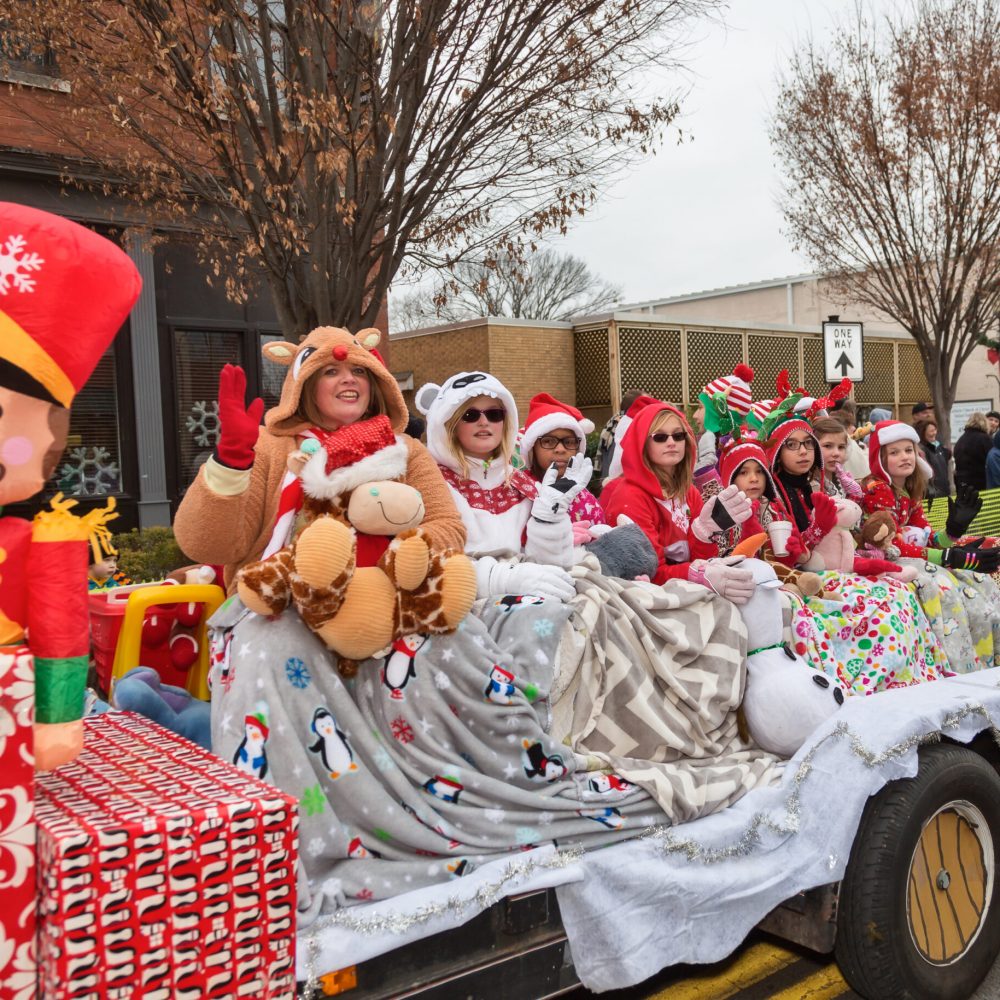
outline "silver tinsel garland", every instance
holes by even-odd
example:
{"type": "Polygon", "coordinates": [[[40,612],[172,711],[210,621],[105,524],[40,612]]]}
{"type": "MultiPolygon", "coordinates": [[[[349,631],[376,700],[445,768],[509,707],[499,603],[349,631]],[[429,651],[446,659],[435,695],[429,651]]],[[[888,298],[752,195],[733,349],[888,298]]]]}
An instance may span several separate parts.
{"type": "MultiPolygon", "coordinates": [[[[707,847],[690,838],[677,839],[673,827],[665,825],[650,827],[640,835],[640,839],[653,840],[665,855],[681,854],[689,861],[710,864],[749,855],[760,845],[762,832],[769,831],[784,837],[799,831],[801,789],[812,772],[814,757],[826,743],[847,739],[852,753],[871,769],[899,759],[920,746],[939,741],[943,732],[954,730],[965,720],[973,716],[982,717],[996,742],[1000,746],[1000,731],[988,709],[980,703],[970,703],[944,717],[939,728],[911,736],[880,751],[869,749],[848,725],[842,722],[809,749],[797,765],[792,780],[793,788],[786,800],[784,818],[776,819],[766,812],[755,813],[738,839],[723,847],[707,847]]],[[[319,954],[319,933],[330,927],[339,927],[368,936],[390,933],[401,934],[436,917],[461,915],[471,908],[480,913],[503,897],[508,884],[541,869],[560,869],[579,860],[584,852],[578,847],[540,859],[522,858],[509,862],[498,880],[482,885],[469,897],[451,896],[439,903],[425,905],[409,913],[394,913],[366,916],[345,908],[319,920],[310,929],[306,945],[307,979],[304,996],[311,997],[323,995],[317,967],[319,954]]],[[[828,863],[831,870],[835,869],[839,859],[831,855],[828,863]]]]}
{"type": "Polygon", "coordinates": [[[307,979],[303,994],[308,998],[322,995],[320,979],[317,969],[319,950],[319,933],[331,927],[337,927],[368,936],[390,933],[401,934],[416,926],[438,917],[461,915],[471,908],[475,912],[483,912],[502,898],[508,885],[540,870],[558,870],[578,861],[583,855],[583,848],[572,848],[538,859],[527,857],[514,859],[507,863],[499,879],[479,886],[471,896],[463,897],[454,895],[439,903],[426,904],[409,913],[390,913],[367,916],[358,913],[352,908],[342,909],[317,921],[310,929],[306,943],[307,979]]]}
{"type": "MultiPolygon", "coordinates": [[[[678,839],[672,826],[660,825],[647,829],[640,838],[656,841],[659,850],[665,855],[682,854],[687,860],[710,864],[749,855],[759,846],[762,832],[769,831],[782,836],[792,835],[799,830],[801,788],[811,772],[814,757],[826,743],[848,738],[851,752],[870,769],[898,759],[920,746],[939,741],[942,733],[956,728],[967,718],[975,715],[984,719],[995,741],[1000,745],[1000,732],[989,711],[980,703],[970,703],[943,718],[939,728],[909,737],[880,751],[874,751],[865,746],[860,737],[845,723],[841,722],[828,734],[811,747],[798,764],[792,778],[793,788],[785,803],[785,816],[776,820],[769,812],[754,813],[739,839],[723,847],[706,847],[692,839],[678,839]]],[[[831,869],[836,867],[837,859],[831,858],[831,869]]]]}

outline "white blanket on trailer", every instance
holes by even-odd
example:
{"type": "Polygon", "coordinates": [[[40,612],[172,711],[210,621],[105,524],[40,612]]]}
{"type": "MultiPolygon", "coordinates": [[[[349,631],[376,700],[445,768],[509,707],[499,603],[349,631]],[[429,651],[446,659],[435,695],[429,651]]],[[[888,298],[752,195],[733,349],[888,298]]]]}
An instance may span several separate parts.
{"type": "Polygon", "coordinates": [[[599,991],[632,985],[675,963],[712,963],[732,953],[765,914],[798,891],[841,879],[866,800],[889,781],[915,775],[919,745],[939,734],[962,743],[1000,723],[1000,667],[851,701],[786,766],[780,784],[755,789],[725,811],[587,854],[557,859],[550,847],[486,865],[466,878],[346,911],[340,916],[299,936],[298,973],[300,980],[361,962],[415,940],[462,924],[503,896],[555,885],[577,973],[588,988],[599,991]]]}

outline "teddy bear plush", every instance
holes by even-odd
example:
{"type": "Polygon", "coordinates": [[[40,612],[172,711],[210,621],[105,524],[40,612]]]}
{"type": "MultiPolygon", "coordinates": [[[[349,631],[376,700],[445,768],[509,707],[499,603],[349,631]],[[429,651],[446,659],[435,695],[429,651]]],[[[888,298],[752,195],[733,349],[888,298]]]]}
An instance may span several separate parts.
{"type": "Polygon", "coordinates": [[[292,603],[308,627],[340,658],[340,670],[349,675],[356,670],[356,662],[384,651],[397,639],[415,633],[442,633],[454,630],[475,601],[476,585],[473,563],[461,552],[434,552],[420,532],[425,510],[420,492],[399,479],[405,471],[406,447],[398,444],[386,417],[376,417],[342,429],[334,446],[308,440],[288,457],[288,469],[300,478],[303,494],[300,516],[303,526],[290,545],[262,560],[244,566],[237,575],[237,591],[244,604],[259,615],[276,615],[292,603]],[[350,485],[340,473],[362,457],[387,478],[350,485]]]}

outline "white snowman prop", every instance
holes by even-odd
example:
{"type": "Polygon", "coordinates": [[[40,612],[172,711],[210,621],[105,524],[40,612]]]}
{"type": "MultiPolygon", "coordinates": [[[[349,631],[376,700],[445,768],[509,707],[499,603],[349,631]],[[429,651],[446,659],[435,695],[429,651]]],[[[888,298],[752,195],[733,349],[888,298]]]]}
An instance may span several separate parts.
{"type": "Polygon", "coordinates": [[[752,571],[756,589],[752,598],[739,608],[748,632],[747,676],[742,708],[747,725],[754,742],[763,749],[784,758],[792,757],[819,725],[838,711],[844,702],[844,693],[839,683],[822,672],[812,668],[783,641],[781,584],[771,566],[761,560],[749,559],[743,565],[752,571]]]}

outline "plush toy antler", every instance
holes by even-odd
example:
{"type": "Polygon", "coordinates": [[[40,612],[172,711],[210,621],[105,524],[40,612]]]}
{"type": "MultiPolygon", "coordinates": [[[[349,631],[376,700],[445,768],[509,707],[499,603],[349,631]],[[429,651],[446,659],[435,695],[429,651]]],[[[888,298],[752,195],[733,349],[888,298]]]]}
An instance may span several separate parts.
{"type": "Polygon", "coordinates": [[[848,377],[844,377],[838,385],[832,389],[826,397],[816,399],[806,412],[805,417],[808,421],[813,420],[820,410],[827,409],[832,406],[838,401],[849,395],[853,383],[848,377]]]}

